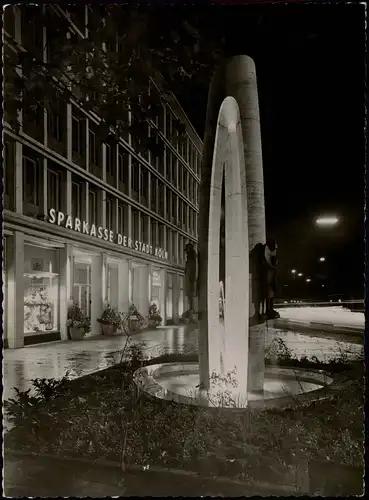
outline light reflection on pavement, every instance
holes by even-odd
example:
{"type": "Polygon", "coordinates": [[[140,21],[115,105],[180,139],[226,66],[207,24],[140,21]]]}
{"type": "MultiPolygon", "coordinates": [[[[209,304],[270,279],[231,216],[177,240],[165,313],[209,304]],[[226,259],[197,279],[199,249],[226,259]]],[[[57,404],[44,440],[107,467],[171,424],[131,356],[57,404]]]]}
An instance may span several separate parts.
{"type": "MultiPolygon", "coordinates": [[[[86,338],[82,341],[64,341],[24,347],[20,349],[4,349],[3,372],[4,387],[3,392],[3,401],[13,396],[13,388],[16,387],[23,391],[31,388],[31,379],[38,378],[52,378],[61,379],[69,370],[71,379],[102,370],[119,362],[122,350],[126,342],[126,337],[119,335],[108,337],[94,337],[86,338]]],[[[304,334],[268,327],[266,334],[266,347],[277,337],[283,339],[288,348],[292,350],[292,355],[300,357],[305,355],[309,358],[316,356],[321,362],[339,356],[344,352],[349,359],[356,357],[362,352],[363,348],[354,338],[340,336],[333,339],[331,334],[318,333],[304,334]]],[[[165,327],[139,333],[132,337],[134,343],[144,342],[148,357],[155,357],[165,353],[195,353],[198,349],[198,332],[194,325],[183,326],[165,327]]]]}

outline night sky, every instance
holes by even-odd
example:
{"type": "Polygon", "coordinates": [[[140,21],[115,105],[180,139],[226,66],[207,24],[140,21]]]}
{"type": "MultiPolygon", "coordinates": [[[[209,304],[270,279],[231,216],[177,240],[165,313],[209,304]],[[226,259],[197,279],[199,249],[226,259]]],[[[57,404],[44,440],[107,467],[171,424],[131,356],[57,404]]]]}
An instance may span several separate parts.
{"type": "MultiPolygon", "coordinates": [[[[356,4],[337,5],[279,5],[214,7],[205,9],[204,14],[226,38],[228,55],[246,53],[255,59],[258,82],[261,122],[265,188],[267,234],[278,241],[281,285],[290,283],[290,269],[295,268],[312,278],[312,284],[301,285],[298,295],[307,296],[325,284],[325,293],[344,293],[348,296],[363,297],[364,242],[364,180],[365,168],[364,113],[365,53],[364,6],[356,4]],[[330,229],[317,228],[313,222],[315,215],[331,213],[340,217],[340,225],[330,229]],[[324,267],[316,263],[320,256],[327,257],[324,267]]],[[[207,89],[189,85],[187,95],[181,98],[181,103],[202,139],[206,111],[207,89]]]]}

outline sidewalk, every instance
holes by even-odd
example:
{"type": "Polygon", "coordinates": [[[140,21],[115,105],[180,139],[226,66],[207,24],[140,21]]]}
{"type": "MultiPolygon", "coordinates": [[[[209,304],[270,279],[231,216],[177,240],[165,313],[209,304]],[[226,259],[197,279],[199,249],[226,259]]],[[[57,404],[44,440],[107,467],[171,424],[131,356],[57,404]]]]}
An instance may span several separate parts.
{"type": "Polygon", "coordinates": [[[264,496],[283,494],[283,491],[253,491],[246,485],[221,482],[182,474],[173,474],[168,472],[148,471],[127,472],[123,473],[119,467],[89,464],[59,459],[42,458],[33,456],[20,456],[5,452],[4,469],[4,496],[11,497],[91,497],[104,498],[110,496],[191,496],[195,497],[204,496],[251,496],[260,494],[264,496]]]}

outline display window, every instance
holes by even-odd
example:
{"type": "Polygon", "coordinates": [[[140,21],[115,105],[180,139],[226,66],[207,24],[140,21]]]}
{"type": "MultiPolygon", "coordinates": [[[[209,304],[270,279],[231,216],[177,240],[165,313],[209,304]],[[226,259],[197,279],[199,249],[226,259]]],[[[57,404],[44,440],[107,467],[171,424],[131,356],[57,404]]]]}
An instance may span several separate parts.
{"type": "Polygon", "coordinates": [[[91,263],[87,262],[81,262],[76,259],[74,263],[73,296],[73,303],[78,304],[81,309],[85,315],[91,319],[91,263]]]}
{"type": "MultiPolygon", "coordinates": [[[[108,262],[107,267],[107,295],[108,303],[113,310],[118,311],[118,298],[119,276],[119,264],[112,262],[108,262]]],[[[121,283],[120,286],[124,286],[124,283],[121,283]]]]}
{"type": "Polygon", "coordinates": [[[46,248],[26,243],[24,247],[24,254],[25,258],[24,267],[24,331],[25,335],[33,335],[43,333],[59,332],[59,257],[58,250],[46,248]]]}
{"type": "Polygon", "coordinates": [[[181,317],[184,311],[184,278],[183,276],[179,276],[179,302],[178,306],[179,310],[179,317],[181,317]]]}
{"type": "Polygon", "coordinates": [[[173,319],[173,273],[168,272],[167,275],[167,285],[166,306],[166,311],[167,319],[173,319]]]}

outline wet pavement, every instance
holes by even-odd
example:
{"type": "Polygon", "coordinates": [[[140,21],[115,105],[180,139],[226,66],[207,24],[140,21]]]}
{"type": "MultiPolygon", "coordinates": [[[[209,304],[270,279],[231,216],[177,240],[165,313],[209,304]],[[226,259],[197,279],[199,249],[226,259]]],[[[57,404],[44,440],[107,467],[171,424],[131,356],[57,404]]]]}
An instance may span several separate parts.
{"type": "MultiPolygon", "coordinates": [[[[106,368],[113,365],[119,361],[121,352],[126,342],[126,337],[121,335],[107,337],[94,337],[86,338],[82,341],[70,341],[54,342],[29,346],[19,349],[4,349],[3,370],[4,377],[3,400],[13,396],[13,388],[16,387],[23,391],[31,387],[31,379],[38,378],[53,378],[60,379],[70,370],[69,378],[77,378],[106,368]]],[[[315,355],[321,362],[339,356],[343,353],[350,358],[354,358],[362,352],[362,342],[349,336],[325,334],[323,329],[320,333],[312,332],[299,333],[268,326],[266,334],[266,346],[270,345],[273,339],[281,338],[296,357],[306,356],[310,358],[315,355]]],[[[194,353],[198,350],[197,330],[193,325],[183,326],[165,327],[139,333],[132,337],[134,343],[144,342],[148,357],[154,357],[164,353],[194,353]]]]}

